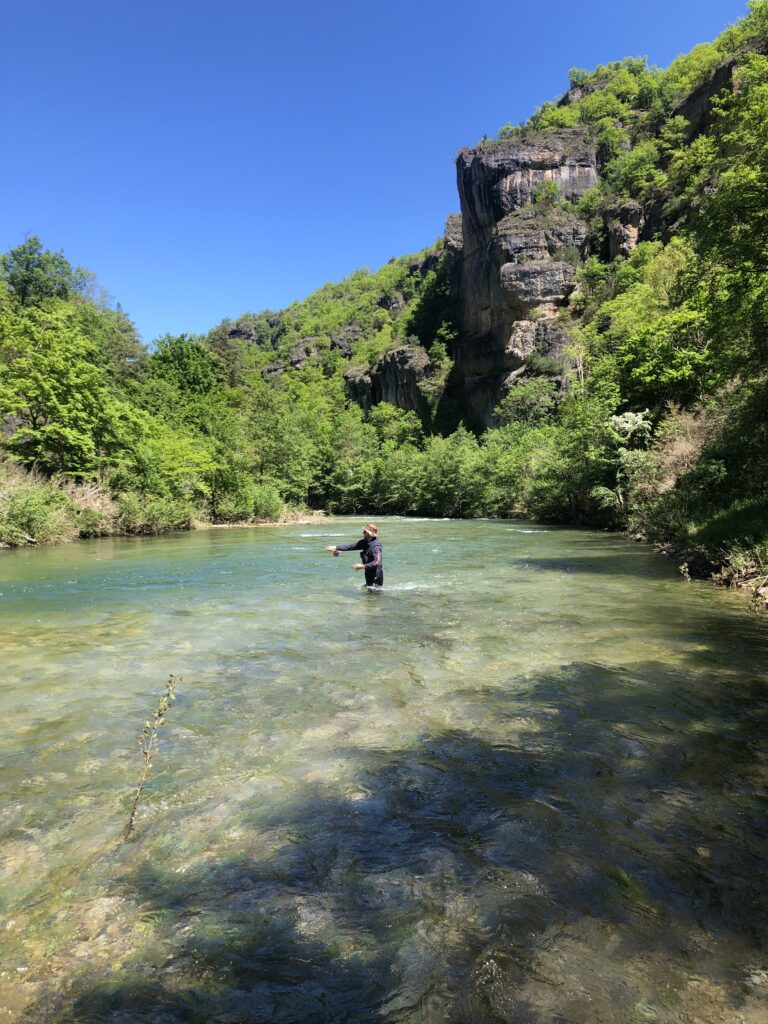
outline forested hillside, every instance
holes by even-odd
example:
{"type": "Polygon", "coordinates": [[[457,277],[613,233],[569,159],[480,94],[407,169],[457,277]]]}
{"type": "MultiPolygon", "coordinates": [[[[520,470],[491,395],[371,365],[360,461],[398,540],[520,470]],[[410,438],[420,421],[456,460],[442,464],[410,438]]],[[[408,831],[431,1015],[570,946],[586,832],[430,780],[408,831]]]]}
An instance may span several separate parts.
{"type": "Polygon", "coordinates": [[[768,574],[768,0],[757,0],[744,20],[661,71],[636,58],[570,74],[570,89],[560,101],[544,103],[524,126],[507,125],[471,152],[473,168],[515,148],[578,147],[593,153],[594,183],[566,195],[554,175],[519,196],[493,229],[505,252],[501,284],[506,306],[498,325],[509,361],[484,422],[470,396],[487,355],[475,328],[483,319],[466,296],[469,225],[451,218],[444,238],[417,256],[396,259],[377,272],[359,271],[280,312],[247,314],[202,336],[164,337],[145,347],[122,308],[101,296],[93,278],[31,237],[2,257],[0,293],[0,542],[18,544],[118,532],[157,532],[203,521],[230,522],[277,518],[292,508],[464,516],[522,516],[612,528],[673,545],[728,578],[768,574]],[[524,333],[531,344],[511,348],[524,333]]]}

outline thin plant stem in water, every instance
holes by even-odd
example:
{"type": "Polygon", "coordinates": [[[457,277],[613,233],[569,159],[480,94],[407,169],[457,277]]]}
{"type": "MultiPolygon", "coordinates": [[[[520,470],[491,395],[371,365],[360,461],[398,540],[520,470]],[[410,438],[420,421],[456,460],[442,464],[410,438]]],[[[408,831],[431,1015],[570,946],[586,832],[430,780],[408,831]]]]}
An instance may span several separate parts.
{"type": "Polygon", "coordinates": [[[154,753],[157,748],[157,739],[158,731],[165,722],[165,717],[170,705],[175,699],[175,691],[177,683],[181,682],[183,678],[171,675],[151,720],[147,721],[139,738],[143,761],[143,770],[138,783],[130,815],[123,834],[123,841],[127,840],[133,830],[135,818],[143,789],[145,785],[154,753]]]}

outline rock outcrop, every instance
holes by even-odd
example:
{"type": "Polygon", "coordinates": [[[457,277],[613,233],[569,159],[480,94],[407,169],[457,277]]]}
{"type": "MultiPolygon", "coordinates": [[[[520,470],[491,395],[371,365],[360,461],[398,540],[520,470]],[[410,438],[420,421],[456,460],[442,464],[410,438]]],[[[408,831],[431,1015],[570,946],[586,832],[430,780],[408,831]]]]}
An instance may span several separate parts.
{"type": "Polygon", "coordinates": [[[612,261],[617,256],[628,256],[640,240],[645,237],[647,219],[646,212],[638,201],[629,200],[624,202],[612,209],[604,210],[604,220],[608,239],[609,257],[612,261]]]}
{"type": "MultiPolygon", "coordinates": [[[[587,237],[587,226],[562,200],[574,202],[598,181],[597,155],[582,129],[568,129],[556,132],[526,132],[512,139],[486,144],[458,155],[457,166],[462,230],[459,263],[453,282],[460,313],[460,336],[455,346],[452,388],[461,392],[461,401],[478,427],[492,426],[494,408],[510,383],[510,372],[520,369],[531,352],[555,357],[562,349],[564,334],[557,323],[558,314],[574,286],[576,269],[583,255],[587,237]]],[[[454,220],[446,230],[446,244],[459,252],[454,220]]]]}
{"type": "Polygon", "coordinates": [[[689,141],[710,128],[713,120],[713,99],[724,90],[732,90],[734,73],[738,63],[737,58],[730,57],[718,65],[709,77],[684,98],[673,111],[673,116],[680,115],[689,123],[686,134],[689,141]]]}
{"type": "Polygon", "coordinates": [[[350,397],[366,411],[381,402],[387,402],[401,409],[417,413],[426,428],[431,426],[437,394],[441,385],[440,368],[431,363],[428,353],[419,346],[403,346],[384,354],[372,369],[352,368],[345,373],[344,377],[350,397]]]}
{"type": "Polygon", "coordinates": [[[341,327],[338,331],[330,335],[330,346],[331,350],[338,350],[343,358],[350,358],[355,345],[363,335],[363,331],[361,327],[357,325],[347,325],[341,327]]]}

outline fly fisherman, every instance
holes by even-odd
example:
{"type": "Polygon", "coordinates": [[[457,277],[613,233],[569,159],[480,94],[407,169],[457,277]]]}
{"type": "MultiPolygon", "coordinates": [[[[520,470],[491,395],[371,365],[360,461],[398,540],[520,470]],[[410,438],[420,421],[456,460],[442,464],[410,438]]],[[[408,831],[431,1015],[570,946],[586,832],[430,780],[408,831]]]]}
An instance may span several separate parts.
{"type": "Polygon", "coordinates": [[[355,570],[364,570],[367,588],[381,588],[383,583],[382,546],[377,536],[377,527],[373,524],[368,524],[363,527],[363,538],[354,543],[326,547],[325,551],[332,553],[336,557],[343,551],[361,550],[361,562],[356,563],[351,567],[355,570]]]}

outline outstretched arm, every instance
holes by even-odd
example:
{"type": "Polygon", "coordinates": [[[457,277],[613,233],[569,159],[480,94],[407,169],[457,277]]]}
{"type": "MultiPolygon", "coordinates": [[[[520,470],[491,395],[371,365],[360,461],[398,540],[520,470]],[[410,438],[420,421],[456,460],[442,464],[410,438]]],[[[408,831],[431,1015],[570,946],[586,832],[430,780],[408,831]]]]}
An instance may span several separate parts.
{"type": "Polygon", "coordinates": [[[324,550],[330,552],[335,552],[348,551],[360,549],[363,547],[365,542],[362,539],[354,543],[339,545],[326,546],[324,550]]]}

